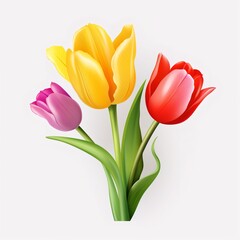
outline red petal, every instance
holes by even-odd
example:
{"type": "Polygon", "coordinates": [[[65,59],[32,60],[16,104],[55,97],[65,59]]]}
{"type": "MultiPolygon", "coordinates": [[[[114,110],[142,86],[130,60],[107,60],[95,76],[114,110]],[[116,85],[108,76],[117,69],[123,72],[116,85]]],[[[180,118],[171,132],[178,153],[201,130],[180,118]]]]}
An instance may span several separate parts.
{"type": "Polygon", "coordinates": [[[187,73],[191,75],[192,77],[192,74],[193,70],[191,65],[190,64],[183,61],[181,61],[172,66],[171,70],[178,69],[183,69],[187,71],[187,73]]]}
{"type": "Polygon", "coordinates": [[[146,98],[151,96],[156,89],[162,79],[169,73],[170,69],[170,65],[168,59],[162,54],[158,54],[158,56],[157,61],[151,76],[149,82],[147,86],[146,93],[146,98]]]}
{"type": "Polygon", "coordinates": [[[194,89],[193,97],[191,98],[195,99],[198,95],[200,92],[202,88],[203,82],[203,78],[202,74],[199,70],[195,69],[194,68],[192,76],[194,80],[195,90],[194,89]]]}
{"type": "Polygon", "coordinates": [[[204,99],[206,97],[215,89],[215,87],[212,87],[208,88],[201,90],[198,96],[198,97],[195,102],[191,105],[187,109],[180,117],[169,123],[167,124],[177,124],[182,122],[188,119],[194,112],[200,104],[204,99]]]}
{"type": "Polygon", "coordinates": [[[186,71],[182,69],[174,70],[169,73],[161,82],[158,86],[154,93],[150,98],[149,102],[147,102],[147,106],[150,114],[155,120],[161,123],[167,123],[172,121],[182,115],[186,110],[189,104],[194,88],[194,81],[190,75],[186,73],[186,71]]]}

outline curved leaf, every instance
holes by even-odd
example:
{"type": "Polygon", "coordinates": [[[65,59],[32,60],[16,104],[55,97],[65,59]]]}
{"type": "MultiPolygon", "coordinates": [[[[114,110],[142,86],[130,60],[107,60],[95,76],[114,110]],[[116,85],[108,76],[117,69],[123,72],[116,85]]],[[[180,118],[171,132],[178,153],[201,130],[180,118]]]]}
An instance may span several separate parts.
{"type": "MultiPolygon", "coordinates": [[[[125,181],[128,182],[129,178],[133,165],[138,149],[142,141],[141,131],[139,123],[140,115],[140,103],[143,90],[145,83],[145,81],[140,88],[133,102],[126,121],[123,134],[122,143],[121,155],[122,159],[122,171],[125,175],[125,181]]],[[[139,179],[142,172],[143,166],[143,160],[142,157],[138,165],[136,173],[134,177],[134,182],[138,180],[139,179]]]]}
{"type": "Polygon", "coordinates": [[[138,205],[140,200],[145,192],[157,176],[160,170],[160,166],[161,167],[159,159],[155,151],[155,143],[156,139],[155,139],[152,145],[152,153],[156,161],[156,167],[155,171],[151,174],[139,180],[134,184],[130,190],[128,198],[129,210],[130,216],[132,217],[138,205]]]}
{"type": "Polygon", "coordinates": [[[114,219],[114,220],[118,220],[120,217],[120,208],[118,194],[115,186],[114,179],[113,181],[112,177],[106,168],[103,165],[105,173],[105,174],[107,178],[108,183],[109,195],[111,207],[114,219]]]}
{"type": "MultiPolygon", "coordinates": [[[[120,208],[118,195],[114,181],[112,178],[111,174],[108,171],[103,164],[103,168],[105,172],[105,174],[107,178],[109,194],[110,202],[111,207],[114,219],[114,220],[118,220],[120,217],[120,208]]],[[[77,130],[80,135],[87,141],[94,143],[92,139],[91,138],[83,129],[83,128],[79,126],[76,130],[77,130]]]]}
{"type": "Polygon", "coordinates": [[[49,136],[46,138],[53,140],[55,140],[66,143],[80,149],[99,160],[111,175],[114,179],[117,185],[121,185],[121,178],[118,167],[115,161],[111,155],[103,148],[96,144],[92,142],[87,141],[74,138],[55,136],[49,136]]]}
{"type": "Polygon", "coordinates": [[[110,154],[104,149],[98,145],[92,142],[83,140],[65,137],[64,137],[50,136],[52,137],[47,137],[48,139],[55,140],[69,144],[82,150],[91,155],[100,161],[102,164],[107,178],[109,191],[109,196],[112,210],[113,214],[115,220],[119,219],[120,215],[119,208],[119,200],[118,195],[114,181],[115,178],[115,182],[119,178],[118,174],[119,175],[117,166],[114,160],[110,154]],[[114,180],[112,177],[113,174],[114,180]]]}

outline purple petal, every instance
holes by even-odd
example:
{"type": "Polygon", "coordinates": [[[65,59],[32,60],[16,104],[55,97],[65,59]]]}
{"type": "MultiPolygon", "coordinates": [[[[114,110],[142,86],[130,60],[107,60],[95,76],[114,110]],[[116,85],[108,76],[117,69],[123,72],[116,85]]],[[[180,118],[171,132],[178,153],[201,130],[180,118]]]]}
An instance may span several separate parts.
{"type": "Polygon", "coordinates": [[[51,112],[46,103],[41,101],[36,101],[35,104],[36,105],[42,108],[50,113],[51,113],[51,112]]]}
{"type": "Polygon", "coordinates": [[[33,105],[37,105],[35,100],[34,102],[30,103],[30,107],[33,105]]]}
{"type": "Polygon", "coordinates": [[[51,126],[59,130],[61,130],[60,127],[56,121],[54,115],[50,113],[37,105],[36,106],[36,102],[34,102],[30,104],[30,109],[31,107],[32,112],[41,117],[46,119],[51,126]]]}
{"type": "Polygon", "coordinates": [[[52,89],[51,88],[47,88],[43,90],[43,93],[47,95],[48,96],[53,93],[52,89]]]}
{"type": "Polygon", "coordinates": [[[52,81],[50,86],[53,92],[55,93],[59,93],[67,96],[70,97],[68,93],[60,86],[56,83],[53,82],[52,81]]]}
{"type": "Polygon", "coordinates": [[[54,92],[50,89],[52,88],[48,88],[46,89],[45,89],[39,92],[36,98],[37,102],[38,101],[46,102],[46,98],[52,93],[54,92]]]}
{"type": "Polygon", "coordinates": [[[56,120],[56,121],[61,128],[60,130],[65,131],[69,131],[74,129],[77,128],[80,123],[82,119],[82,116],[81,109],[77,102],[75,101],[71,98],[59,93],[53,93],[46,99],[48,107],[54,116],[56,120]]]}
{"type": "Polygon", "coordinates": [[[36,99],[38,101],[47,102],[45,101],[47,97],[47,95],[42,92],[44,91],[41,91],[37,94],[36,99]]]}

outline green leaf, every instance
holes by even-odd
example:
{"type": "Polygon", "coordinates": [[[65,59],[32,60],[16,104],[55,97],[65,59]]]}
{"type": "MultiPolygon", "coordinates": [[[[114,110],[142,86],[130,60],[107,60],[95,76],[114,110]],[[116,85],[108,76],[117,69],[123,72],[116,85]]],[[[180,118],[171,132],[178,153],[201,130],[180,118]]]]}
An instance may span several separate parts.
{"type": "MultiPolygon", "coordinates": [[[[126,121],[123,134],[122,143],[121,155],[122,161],[122,169],[125,169],[125,173],[124,171],[125,177],[126,182],[128,182],[129,178],[133,165],[138,149],[142,141],[141,131],[139,122],[140,116],[140,106],[141,98],[145,82],[144,82],[140,88],[133,102],[126,121]]],[[[143,166],[143,159],[141,158],[137,167],[137,169],[136,173],[134,177],[134,181],[133,183],[139,179],[142,172],[143,166]]]]}
{"type": "Polygon", "coordinates": [[[120,208],[119,199],[115,184],[113,179],[112,178],[112,177],[106,168],[104,167],[105,174],[107,178],[108,183],[109,195],[111,207],[114,219],[115,220],[119,220],[120,218],[120,208]]]}
{"type": "Polygon", "coordinates": [[[155,179],[157,176],[160,170],[160,166],[161,167],[159,159],[155,151],[155,143],[156,139],[155,139],[152,145],[152,153],[156,161],[156,167],[155,171],[151,174],[139,180],[134,184],[130,190],[128,197],[129,211],[131,217],[132,217],[138,205],[140,200],[145,192],[155,179]]]}
{"type": "Polygon", "coordinates": [[[47,138],[52,140],[56,140],[73,146],[80,149],[94,157],[101,162],[114,179],[117,185],[121,185],[121,178],[119,170],[117,165],[114,159],[113,158],[105,149],[98,145],[92,142],[87,141],[73,138],[56,136],[48,136],[47,138]]]}
{"type": "Polygon", "coordinates": [[[119,181],[121,181],[121,177],[117,166],[115,161],[111,155],[104,149],[98,145],[92,142],[73,138],[54,136],[49,136],[48,139],[55,140],[68,144],[80,149],[94,157],[101,162],[104,168],[108,183],[110,201],[113,214],[115,220],[118,220],[120,216],[120,211],[118,194],[116,188],[116,184],[119,184],[119,181]]]}

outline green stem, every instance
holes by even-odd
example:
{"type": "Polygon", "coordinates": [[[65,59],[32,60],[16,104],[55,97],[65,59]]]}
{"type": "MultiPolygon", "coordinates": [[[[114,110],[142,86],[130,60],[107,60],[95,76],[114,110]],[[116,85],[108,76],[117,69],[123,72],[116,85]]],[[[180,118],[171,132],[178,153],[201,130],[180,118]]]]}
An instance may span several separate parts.
{"type": "Polygon", "coordinates": [[[147,131],[142,141],[141,145],[140,145],[136,156],[135,159],[132,170],[130,176],[128,184],[128,191],[132,187],[135,174],[136,174],[137,167],[142,155],[144,150],[145,150],[146,146],[155,130],[159,124],[158,122],[154,121],[153,122],[147,131]]]}
{"type": "Polygon", "coordinates": [[[126,188],[123,184],[122,187],[119,188],[119,198],[120,208],[120,212],[121,218],[118,220],[123,221],[129,221],[130,219],[128,204],[126,190],[126,188]]]}
{"type": "MultiPolygon", "coordinates": [[[[87,141],[93,142],[94,144],[94,142],[90,136],[81,128],[83,127],[78,126],[76,129],[79,134],[87,141]]],[[[116,213],[114,208],[114,204],[111,199],[111,198],[110,196],[110,201],[113,217],[115,221],[117,221],[119,217],[117,213],[116,213]]],[[[109,185],[109,188],[114,184],[112,179],[106,168],[103,166],[105,173],[106,174],[109,185]]],[[[117,201],[116,199],[115,201],[117,201]]],[[[110,189],[109,190],[110,192],[110,189]]]]}
{"type": "Polygon", "coordinates": [[[129,221],[130,219],[128,206],[127,197],[127,192],[126,185],[124,181],[124,177],[122,173],[123,168],[121,158],[120,142],[119,133],[118,123],[117,112],[117,105],[111,105],[109,108],[109,112],[112,130],[113,140],[114,144],[115,158],[117,165],[118,165],[121,172],[122,181],[120,182],[122,183],[120,187],[119,185],[118,191],[119,195],[120,211],[120,214],[121,216],[119,220],[124,221],[129,221]]]}
{"type": "Polygon", "coordinates": [[[79,134],[86,140],[92,142],[93,142],[93,141],[87,133],[86,133],[79,125],[76,129],[79,134]]]}
{"type": "Polygon", "coordinates": [[[111,123],[112,131],[114,146],[115,155],[115,159],[117,163],[118,166],[120,166],[120,153],[121,155],[120,148],[119,131],[118,125],[117,112],[117,105],[112,105],[108,108],[109,110],[110,119],[111,123]]]}
{"type": "MultiPolygon", "coordinates": [[[[118,210],[116,209],[114,209],[114,203],[111,201],[117,201],[118,199],[115,200],[110,197],[110,201],[113,215],[114,220],[117,221],[128,221],[130,220],[128,206],[126,195],[125,187],[124,187],[120,178],[119,176],[119,179],[118,189],[119,193],[119,201],[120,207],[119,212],[120,210],[120,217],[119,215],[116,211],[118,210]]],[[[87,134],[80,126],[76,128],[77,132],[86,140],[94,143],[94,142],[88,134],[87,134]]],[[[109,187],[111,187],[111,184],[115,185],[114,184],[112,181],[111,175],[110,175],[105,167],[103,167],[105,172],[108,179],[109,187]]]]}

